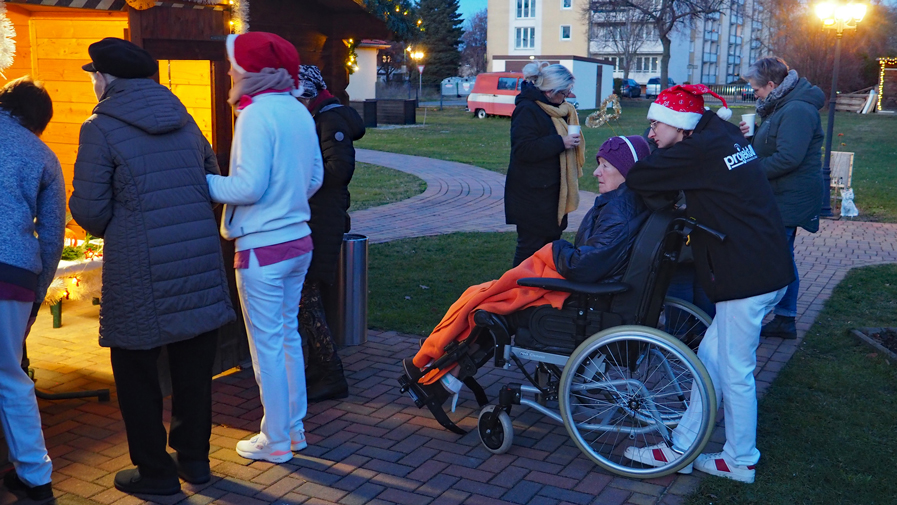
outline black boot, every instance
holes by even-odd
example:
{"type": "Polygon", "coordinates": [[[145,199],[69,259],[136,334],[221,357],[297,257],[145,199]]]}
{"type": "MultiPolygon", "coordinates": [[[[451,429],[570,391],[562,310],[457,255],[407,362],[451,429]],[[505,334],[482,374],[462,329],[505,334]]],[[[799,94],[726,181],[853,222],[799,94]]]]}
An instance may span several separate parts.
{"type": "Polygon", "coordinates": [[[797,337],[795,319],[794,317],[775,315],[774,319],[761,328],[761,336],[768,337],[775,337],[785,339],[796,339],[797,337]]]}
{"type": "Polygon", "coordinates": [[[342,399],[348,397],[348,385],[344,375],[342,364],[340,358],[334,353],[330,361],[324,362],[310,362],[306,373],[307,379],[307,399],[308,403],[313,403],[333,399],[342,399]]]}

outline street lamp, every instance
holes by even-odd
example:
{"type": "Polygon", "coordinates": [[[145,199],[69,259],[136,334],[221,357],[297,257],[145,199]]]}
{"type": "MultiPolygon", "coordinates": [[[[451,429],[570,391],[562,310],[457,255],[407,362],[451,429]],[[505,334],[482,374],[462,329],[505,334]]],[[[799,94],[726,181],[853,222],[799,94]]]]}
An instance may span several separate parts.
{"type": "Polygon", "coordinates": [[[410,56],[415,62],[418,66],[419,74],[419,89],[418,100],[422,93],[422,72],[420,62],[424,57],[424,53],[421,51],[410,51],[409,47],[410,56]]]}
{"type": "Polygon", "coordinates": [[[822,217],[832,217],[831,201],[831,168],[830,163],[834,121],[837,96],[837,87],[842,36],[845,29],[855,30],[858,22],[862,20],[865,15],[867,7],[861,3],[850,3],[844,4],[829,2],[824,2],[816,6],[816,14],[822,20],[823,28],[836,30],[836,44],[833,75],[829,105],[826,141],[823,169],[824,195],[821,212],[822,217]]]}

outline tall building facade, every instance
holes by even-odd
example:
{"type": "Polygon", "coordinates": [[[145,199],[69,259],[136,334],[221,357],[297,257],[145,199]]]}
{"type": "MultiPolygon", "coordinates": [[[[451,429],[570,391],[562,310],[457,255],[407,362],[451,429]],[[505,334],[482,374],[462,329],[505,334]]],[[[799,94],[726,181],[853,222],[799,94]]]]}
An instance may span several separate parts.
{"type": "Polygon", "coordinates": [[[544,55],[559,55],[589,57],[589,26],[584,13],[588,6],[588,0],[488,0],[487,51],[487,68],[491,71],[495,71],[494,55],[532,57],[544,55]]]}

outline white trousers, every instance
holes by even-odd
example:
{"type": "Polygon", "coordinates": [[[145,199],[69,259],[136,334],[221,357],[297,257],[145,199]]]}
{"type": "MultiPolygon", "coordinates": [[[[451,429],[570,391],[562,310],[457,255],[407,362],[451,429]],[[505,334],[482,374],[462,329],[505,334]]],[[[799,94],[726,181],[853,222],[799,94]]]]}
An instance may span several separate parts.
{"type": "MultiPolygon", "coordinates": [[[[724,408],[726,441],[723,450],[726,460],[735,465],[744,466],[754,465],[759,461],[760,453],[756,446],[757,408],[756,384],[753,373],[756,367],[756,352],[759,345],[760,331],[763,319],[783,297],[786,287],[777,291],[748,298],[715,303],[716,314],[699,347],[698,356],[710,375],[718,402],[722,402],[724,408]]],[[[703,406],[699,395],[693,386],[690,405],[673,434],[674,448],[686,448],[694,441],[698,434],[703,406]]]]}
{"type": "Polygon", "coordinates": [[[35,394],[33,382],[21,366],[25,332],[33,303],[5,300],[0,300],[0,418],[9,450],[9,458],[13,463],[19,477],[23,482],[32,487],[51,482],[52,465],[46,449],[42,431],[41,419],[35,394]]]}
{"type": "Polygon", "coordinates": [[[298,312],[303,282],[312,257],[311,253],[270,265],[261,268],[253,252],[248,269],[236,269],[236,280],[248,337],[254,373],[259,389],[264,412],[261,429],[273,451],[290,451],[291,440],[299,440],[304,431],[303,421],[307,410],[307,398],[302,344],[298,329],[298,312]]]}

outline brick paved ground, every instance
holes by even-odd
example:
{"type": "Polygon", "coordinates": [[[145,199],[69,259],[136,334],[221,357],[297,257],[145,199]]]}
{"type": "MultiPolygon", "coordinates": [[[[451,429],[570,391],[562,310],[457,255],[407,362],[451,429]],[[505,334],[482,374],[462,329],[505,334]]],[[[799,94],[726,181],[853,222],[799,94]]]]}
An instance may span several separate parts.
{"type": "MultiPolygon", "coordinates": [[[[307,424],[310,447],[285,465],[246,461],[235,454],[234,444],[258,430],[261,411],[256,385],[249,371],[235,371],[215,379],[212,449],[213,481],[205,486],[184,485],[181,495],[153,498],[151,503],[230,504],[297,503],[398,504],[505,503],[530,504],[677,504],[697,484],[699,473],[638,482],[605,474],[585,459],[567,438],[564,427],[523,408],[514,411],[515,445],[506,455],[493,456],[480,445],[475,434],[459,437],[440,428],[425,410],[416,409],[407,398],[399,396],[396,386],[400,359],[410,355],[418,337],[390,332],[370,331],[368,343],[345,350],[343,355],[352,394],[348,399],[310,406],[307,424]]],[[[60,504],[132,504],[148,502],[119,492],[112,487],[114,472],[130,466],[125,436],[113,389],[112,403],[100,403],[94,400],[40,401],[46,439],[54,465],[54,487],[60,504]]],[[[796,242],[803,285],[799,301],[801,339],[837,283],[854,266],[897,261],[897,225],[825,220],[818,235],[799,234],[796,242]]],[[[67,302],[62,329],[52,329],[49,313],[42,313],[28,342],[39,386],[59,392],[99,387],[114,388],[107,350],[96,346],[98,308],[87,302],[67,302]]],[[[758,353],[757,383],[762,394],[791,356],[799,342],[764,338],[758,353]]],[[[466,430],[475,427],[476,404],[466,393],[454,417],[466,430]]],[[[481,378],[490,395],[507,380],[521,380],[517,373],[492,369],[481,378]]],[[[0,487],[0,505],[17,502],[15,497],[0,487]]],[[[718,427],[712,443],[718,448],[723,434],[718,427]]],[[[469,187],[501,187],[469,182],[469,187]]],[[[406,223],[401,213],[395,222],[406,223]]],[[[364,222],[355,218],[356,230],[364,222]]]]}

